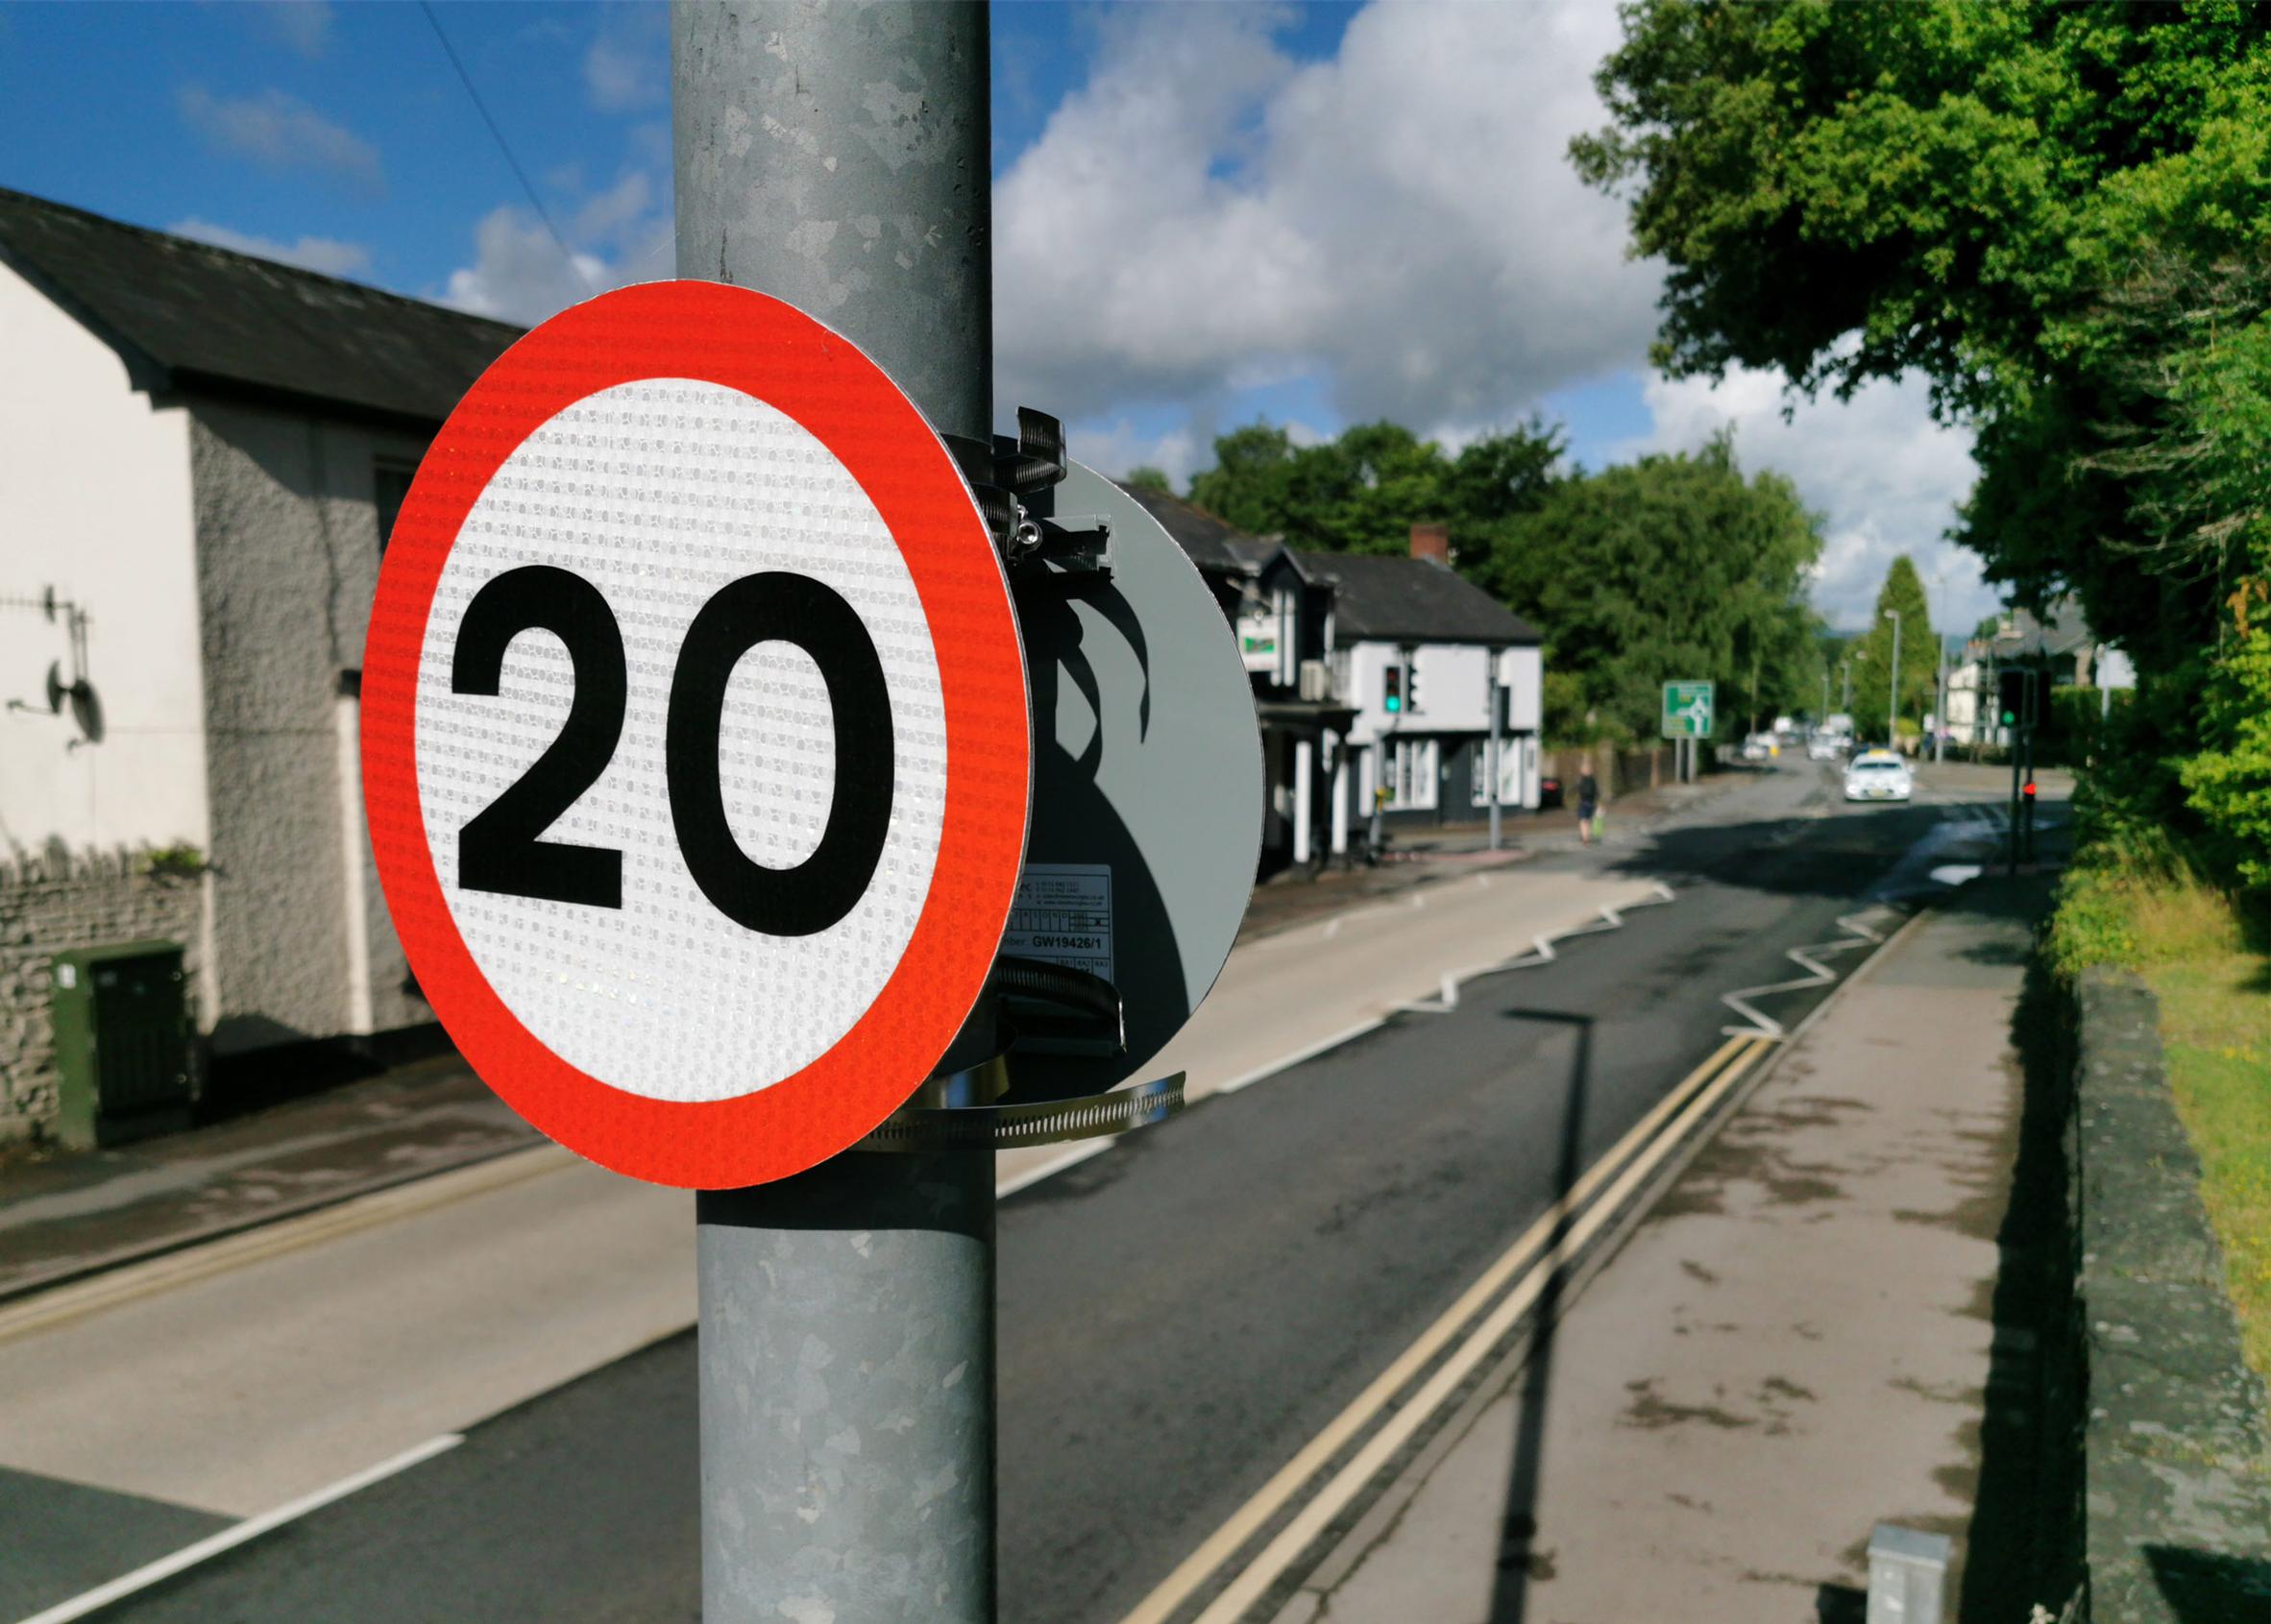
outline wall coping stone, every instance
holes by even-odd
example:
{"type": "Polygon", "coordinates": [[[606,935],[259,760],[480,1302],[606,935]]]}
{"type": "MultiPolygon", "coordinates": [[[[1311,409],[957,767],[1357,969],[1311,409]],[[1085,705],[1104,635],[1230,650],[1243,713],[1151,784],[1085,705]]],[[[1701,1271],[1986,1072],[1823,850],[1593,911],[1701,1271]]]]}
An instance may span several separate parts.
{"type": "Polygon", "coordinates": [[[2271,1468],[2265,1455],[2265,1388],[2244,1360],[2237,1321],[2224,1284],[2224,1259],[2199,1195],[2200,1164],[2174,1108],[2159,1034],[2157,999],[2136,975],[2100,969],[2085,973],[2078,985],[2079,1043],[2070,1145],[2077,1316],[2086,1384],[2082,1422],[2084,1558],[2091,1618],[2098,1624],[2194,1624],[2271,1618],[2271,1468]]]}

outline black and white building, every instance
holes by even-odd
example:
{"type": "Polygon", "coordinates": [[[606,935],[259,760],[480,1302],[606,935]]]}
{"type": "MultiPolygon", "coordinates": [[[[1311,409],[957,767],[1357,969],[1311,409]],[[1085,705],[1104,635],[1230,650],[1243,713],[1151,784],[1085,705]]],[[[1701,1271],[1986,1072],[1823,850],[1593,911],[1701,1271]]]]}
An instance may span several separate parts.
{"type": "Polygon", "coordinates": [[[1272,539],[1248,537],[1193,505],[1157,491],[1132,491],[1199,566],[1233,622],[1253,685],[1263,736],[1269,800],[1264,840],[1263,872],[1347,856],[1379,801],[1384,824],[1393,829],[1469,822],[1488,817],[1492,707],[1500,706],[1499,804],[1534,810],[1538,804],[1542,663],[1538,631],[1450,568],[1447,535],[1440,525],[1414,525],[1409,557],[1298,552],[1272,539]]]}

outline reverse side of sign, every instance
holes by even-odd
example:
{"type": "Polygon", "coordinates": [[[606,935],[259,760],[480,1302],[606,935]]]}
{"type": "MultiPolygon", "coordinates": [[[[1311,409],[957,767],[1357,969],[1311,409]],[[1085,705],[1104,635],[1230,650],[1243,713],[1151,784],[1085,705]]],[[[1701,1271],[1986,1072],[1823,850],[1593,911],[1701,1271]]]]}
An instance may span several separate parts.
{"type": "Polygon", "coordinates": [[[386,901],[422,991],[478,1075],[533,1125],[589,1159],[656,1183],[726,1189],[785,1176],[846,1149],[925,1079],[980,995],[1015,892],[1030,800],[1028,696],[1015,618],[989,528],[944,445],[896,386],[846,339],[784,303],[747,290],[684,280],[618,290],[563,312],[518,341],[470,390],[427,454],[389,541],[367,641],[362,691],[366,812],[386,901]]]}
{"type": "Polygon", "coordinates": [[[1036,798],[1022,895],[1002,951],[1088,970],[1112,983],[1121,1001],[1126,1049],[1110,1057],[1013,1048],[1007,1060],[1013,1103],[1082,1095],[1160,1074],[1151,1068],[1210,991],[1234,943],[1256,874],[1266,799],[1259,730],[1238,638],[1190,558],[1134,496],[1077,462],[1048,496],[1055,515],[1106,520],[1111,529],[1111,578],[1102,587],[1059,596],[1019,580],[1020,623],[1037,715],[1036,798]]]}

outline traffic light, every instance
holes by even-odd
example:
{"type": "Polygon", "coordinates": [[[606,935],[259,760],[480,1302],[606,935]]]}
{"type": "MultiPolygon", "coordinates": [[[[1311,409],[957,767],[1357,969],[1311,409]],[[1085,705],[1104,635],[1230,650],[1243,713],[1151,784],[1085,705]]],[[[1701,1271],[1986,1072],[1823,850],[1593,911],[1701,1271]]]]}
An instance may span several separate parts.
{"type": "Polygon", "coordinates": [[[2021,668],[2007,668],[1998,672],[1999,686],[1998,713],[2001,725],[2005,727],[2031,727],[2037,724],[2037,672],[2021,668]]]}
{"type": "Polygon", "coordinates": [[[1421,696],[1420,668],[1414,657],[1406,667],[1404,698],[1406,711],[1416,715],[1422,710],[1421,696]]]}
{"type": "Polygon", "coordinates": [[[1404,703],[1404,671],[1403,667],[1389,664],[1384,672],[1384,696],[1383,705],[1386,712],[1392,715],[1402,713],[1404,703]]]}

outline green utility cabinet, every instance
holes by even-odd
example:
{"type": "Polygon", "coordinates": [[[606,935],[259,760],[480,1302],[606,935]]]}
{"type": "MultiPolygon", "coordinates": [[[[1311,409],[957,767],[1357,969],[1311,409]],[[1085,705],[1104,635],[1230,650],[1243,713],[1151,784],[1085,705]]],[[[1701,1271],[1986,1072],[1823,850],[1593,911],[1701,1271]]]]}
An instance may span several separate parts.
{"type": "Polygon", "coordinates": [[[68,1147],[88,1149],[188,1127],[194,1099],[183,949],[174,941],[147,940],[70,950],[53,956],[52,1017],[60,1084],[60,1138],[68,1147]]]}

